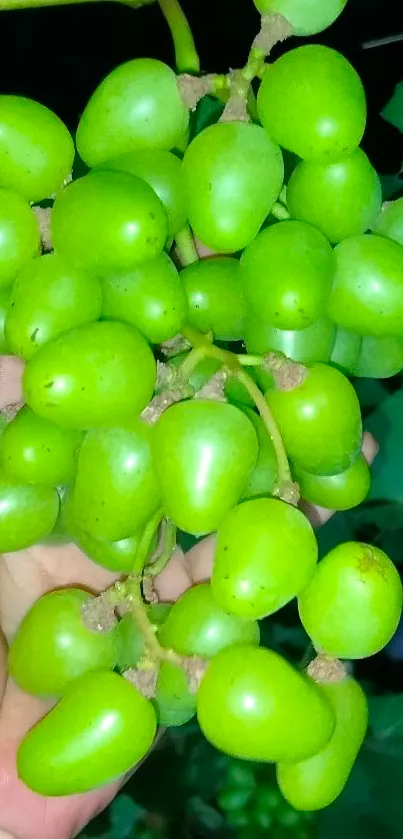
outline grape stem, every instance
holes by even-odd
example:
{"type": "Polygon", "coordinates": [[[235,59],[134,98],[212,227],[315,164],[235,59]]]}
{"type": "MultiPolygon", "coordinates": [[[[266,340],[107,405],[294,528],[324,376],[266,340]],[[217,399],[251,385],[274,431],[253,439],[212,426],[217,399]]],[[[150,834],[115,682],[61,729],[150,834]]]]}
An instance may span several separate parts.
{"type": "Polygon", "coordinates": [[[191,30],[188,22],[178,0],[158,0],[160,8],[167,22],[171,32],[174,45],[176,66],[178,72],[191,72],[196,74],[200,72],[200,62],[191,30]]]}
{"type": "Polygon", "coordinates": [[[189,224],[186,224],[178,233],[175,237],[175,242],[178,255],[182,266],[185,267],[199,260],[199,256],[195,244],[192,232],[189,224]]]}
{"type": "Polygon", "coordinates": [[[238,363],[243,367],[258,367],[262,365],[264,361],[264,357],[262,356],[245,354],[241,354],[236,356],[238,363]]]}
{"type": "Polygon", "coordinates": [[[158,553],[154,559],[152,558],[150,562],[146,567],[144,571],[144,576],[155,576],[163,571],[170,559],[176,547],[177,542],[176,541],[177,529],[173,522],[167,519],[162,522],[161,546],[158,548],[158,553]]]}
{"type": "Polygon", "coordinates": [[[164,512],[161,507],[148,522],[142,534],[137,550],[131,573],[135,575],[141,575],[150,552],[152,542],[156,534],[164,516],[164,512]]]}
{"type": "Polygon", "coordinates": [[[170,661],[181,665],[182,661],[180,656],[172,650],[164,648],[160,644],[155,634],[155,630],[153,625],[149,619],[146,606],[143,599],[140,583],[133,578],[128,580],[126,583],[132,616],[144,638],[145,643],[151,658],[157,661],[170,661]]]}
{"type": "Polygon", "coordinates": [[[209,357],[218,359],[224,367],[237,376],[238,380],[246,389],[253,400],[258,410],[273,444],[276,456],[278,469],[279,497],[282,497],[282,490],[293,483],[287,455],[279,429],[271,410],[262,393],[251,377],[242,367],[242,359],[249,359],[249,366],[251,366],[251,361],[260,363],[261,361],[258,356],[237,356],[229,351],[218,348],[205,336],[192,326],[188,324],[182,328],[182,335],[190,342],[194,349],[185,361],[181,368],[181,373],[190,373],[203,358],[209,357]]]}

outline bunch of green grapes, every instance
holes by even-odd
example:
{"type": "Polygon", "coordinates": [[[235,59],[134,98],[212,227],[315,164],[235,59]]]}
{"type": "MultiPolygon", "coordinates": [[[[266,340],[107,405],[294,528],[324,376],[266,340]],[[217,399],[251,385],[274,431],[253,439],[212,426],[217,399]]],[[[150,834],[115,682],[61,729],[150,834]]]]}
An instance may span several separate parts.
{"type": "MultiPolygon", "coordinates": [[[[333,802],[345,785],[367,728],[367,704],[360,686],[339,662],[374,655],[391,640],[402,612],[402,584],[394,565],[380,549],[361,543],[342,543],[319,562],[314,529],[298,505],[298,488],[306,501],[339,511],[356,506],[367,497],[371,474],[362,453],[362,419],[351,376],[389,376],[403,368],[403,207],[400,201],[381,212],[380,179],[360,146],[366,119],[365,93],[356,71],[340,53],[317,44],[294,48],[262,69],[255,122],[229,118],[203,129],[187,146],[189,115],[175,72],[155,58],[137,59],[118,67],[97,87],[79,122],[75,147],[90,171],[69,183],[75,146],[64,124],[44,106],[21,97],[0,96],[0,350],[24,359],[23,408],[0,424],[0,552],[14,552],[42,542],[74,541],[92,561],[121,575],[121,581],[99,599],[79,588],[64,588],[41,596],[24,618],[10,645],[10,674],[26,692],[55,700],[52,710],[28,732],[18,751],[18,775],[36,793],[58,796],[88,791],[124,774],[149,751],[158,726],[182,725],[195,715],[208,741],[232,757],[274,764],[281,794],[252,783],[239,799],[234,779],[221,789],[219,801],[243,836],[273,823],[282,838],[300,811],[310,813],[333,802]],[[145,603],[140,586],[170,559],[176,528],[195,537],[216,533],[212,579],[188,590],[174,605],[145,603]],[[320,659],[305,672],[260,643],[259,622],[297,598],[301,623],[320,659]],[[34,204],[52,196],[51,253],[42,252],[34,204]],[[283,149],[299,157],[289,180],[284,186],[283,149]],[[199,260],[193,237],[215,253],[199,260]]],[[[296,34],[311,34],[330,24],[346,4],[340,0],[258,0],[262,13],[284,15],[296,34]]],[[[309,836],[309,819],[298,815],[299,837],[309,836]]]]}

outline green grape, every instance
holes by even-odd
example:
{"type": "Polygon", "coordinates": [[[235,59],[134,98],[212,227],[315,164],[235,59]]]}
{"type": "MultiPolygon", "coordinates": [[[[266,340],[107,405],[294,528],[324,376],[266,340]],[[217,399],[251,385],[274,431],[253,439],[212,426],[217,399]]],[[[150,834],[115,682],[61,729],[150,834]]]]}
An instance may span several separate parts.
{"type": "Polygon", "coordinates": [[[72,263],[103,276],[119,271],[130,271],[136,264],[152,258],[162,251],[167,238],[167,218],[163,205],[151,187],[143,180],[123,172],[100,171],[86,175],[70,184],[56,199],[52,215],[52,239],[55,250],[72,263]]]}
{"type": "Polygon", "coordinates": [[[105,539],[97,538],[84,530],[77,525],[69,510],[68,519],[68,531],[75,543],[93,562],[114,572],[129,573],[133,568],[139,543],[142,533],[141,528],[126,538],[115,541],[109,541],[105,539]]]}
{"type": "MultiPolygon", "coordinates": [[[[0,290],[9,287],[13,282],[18,273],[28,262],[40,253],[40,241],[38,224],[33,212],[27,201],[18,194],[4,189],[0,189],[0,239],[1,243],[0,258],[0,290]]],[[[1,180],[1,142],[2,136],[0,131],[0,182],[1,180]]],[[[1,95],[0,97],[0,115],[1,113],[1,95]]]]}
{"type": "Polygon", "coordinates": [[[336,335],[330,361],[333,366],[337,367],[340,371],[346,375],[353,374],[360,355],[362,344],[362,336],[338,326],[336,330],[336,335]]]}
{"type": "Polygon", "coordinates": [[[188,198],[188,213],[190,222],[195,232],[204,244],[218,252],[229,253],[240,250],[253,240],[277,199],[283,183],[284,168],[280,148],[271,141],[260,126],[238,122],[221,122],[206,128],[192,140],[185,153],[183,164],[188,198]]]}
{"type": "Polygon", "coordinates": [[[392,377],[403,369],[403,337],[387,336],[364,336],[362,339],[361,351],[354,367],[354,376],[381,379],[392,377]]]}
{"type": "Polygon", "coordinates": [[[198,400],[176,403],[163,413],[154,430],[153,445],[154,465],[159,482],[165,512],[182,530],[190,534],[199,535],[215,531],[226,513],[238,500],[257,459],[258,445],[256,434],[250,421],[242,412],[232,405],[211,401],[198,400]]]}
{"type": "Polygon", "coordinates": [[[315,574],[299,598],[299,612],[302,624],[317,649],[331,656],[350,659],[364,658],[379,652],[388,642],[396,630],[402,611],[402,584],[397,570],[387,555],[380,548],[357,542],[346,542],[331,550],[320,563],[315,574]]]}
{"type": "Polygon", "coordinates": [[[64,123],[51,111],[43,105],[28,98],[3,94],[0,98],[0,183],[3,188],[14,190],[32,203],[50,197],[61,188],[72,167],[74,156],[74,143],[64,123]]]}
{"type": "Polygon", "coordinates": [[[74,430],[63,429],[38,416],[28,407],[24,406],[7,426],[2,437],[0,449],[0,460],[3,470],[11,477],[24,483],[36,483],[51,486],[70,483],[73,479],[76,471],[78,453],[82,440],[82,433],[74,430]]]}
{"type": "Polygon", "coordinates": [[[83,611],[91,602],[94,596],[80,589],[68,588],[49,592],[37,600],[23,619],[11,643],[9,654],[9,670],[12,677],[22,689],[29,693],[40,696],[58,696],[64,693],[72,681],[87,672],[100,669],[113,669],[117,664],[119,642],[117,630],[117,623],[107,631],[99,631],[91,629],[84,623],[83,611]]]}
{"type": "Polygon", "coordinates": [[[103,428],[91,430],[86,434],[80,450],[76,478],[71,499],[71,515],[78,526],[97,538],[113,541],[125,539],[145,524],[160,506],[159,489],[153,466],[152,453],[153,429],[138,419],[134,419],[127,428],[103,428]]]}
{"type": "Polygon", "coordinates": [[[354,68],[340,53],[326,46],[310,44],[289,51],[267,67],[258,94],[257,104],[260,121],[272,140],[304,159],[323,157],[333,158],[350,153],[359,145],[364,132],[366,120],[366,103],[363,85],[354,68]]]}
{"type": "Polygon", "coordinates": [[[90,791],[123,775],[144,757],[153,742],[156,730],[156,719],[153,707],[129,682],[116,673],[105,671],[97,671],[83,675],[73,683],[66,694],[52,710],[29,731],[20,744],[17,755],[18,777],[32,790],[44,796],[64,796],[90,791]]]}
{"type": "Polygon", "coordinates": [[[5,334],[5,322],[10,300],[10,289],[0,289],[0,354],[4,355],[8,353],[9,349],[5,334]]]}
{"type": "Polygon", "coordinates": [[[174,337],[179,333],[187,318],[188,308],[185,292],[174,264],[166,253],[162,253],[123,274],[109,276],[102,280],[103,302],[102,314],[104,318],[123,321],[134,325],[150,343],[159,344],[174,337]]]}
{"type": "Polygon", "coordinates": [[[243,409],[254,427],[258,438],[259,450],[256,465],[249,478],[241,496],[241,500],[246,500],[264,495],[271,495],[273,492],[278,482],[278,470],[277,459],[273,444],[263,421],[255,411],[247,409],[246,405],[243,409]]]}
{"type": "MultiPolygon", "coordinates": [[[[144,636],[133,617],[130,613],[126,613],[119,622],[118,629],[120,644],[118,659],[118,667],[123,671],[136,666],[147,651],[144,636]]],[[[148,619],[157,628],[165,621],[172,607],[169,603],[158,603],[147,606],[148,619]]]]}
{"type": "Polygon", "coordinates": [[[212,332],[216,340],[240,340],[243,335],[243,319],[244,309],[241,291],[239,261],[229,257],[212,257],[194,263],[182,270],[180,276],[187,296],[189,307],[189,322],[204,333],[212,332]]]}
{"type": "Polygon", "coordinates": [[[368,722],[368,710],[366,698],[359,684],[353,678],[347,677],[338,682],[321,684],[321,688],[332,707],[335,718],[335,727],[330,741],[321,751],[304,761],[296,763],[280,763],[277,767],[277,778],[282,794],[291,805],[299,810],[315,811],[328,806],[340,795],[347,781],[366,733],[368,722]]]}
{"type": "Polygon", "coordinates": [[[244,759],[264,761],[299,760],[314,754],[329,741],[334,725],[333,713],[326,697],[312,681],[297,671],[283,658],[271,650],[247,646],[235,646],[223,650],[212,660],[200,685],[197,696],[198,721],[205,736],[215,747],[227,753],[244,759]]]}
{"type": "Polygon", "coordinates": [[[337,243],[351,236],[361,234],[373,226],[381,207],[382,199],[382,191],[379,177],[362,149],[357,149],[349,155],[333,161],[314,160],[302,161],[295,169],[287,186],[287,205],[292,217],[311,223],[325,234],[332,243],[337,243]]]}
{"type": "Polygon", "coordinates": [[[15,551],[27,548],[46,537],[52,530],[57,519],[59,507],[59,498],[57,492],[52,488],[39,485],[24,485],[8,477],[4,472],[0,472],[0,553],[15,551]]]}
{"type": "Polygon", "coordinates": [[[168,661],[163,661],[160,666],[157,680],[155,697],[153,703],[157,716],[158,724],[162,726],[179,726],[189,721],[196,713],[196,694],[191,692],[188,681],[188,676],[182,667],[168,661]]]}
{"type": "Polygon", "coordinates": [[[276,499],[262,498],[244,502],[231,510],[220,524],[211,581],[211,588],[214,598],[223,610],[243,618],[260,619],[277,611],[301,592],[314,574],[318,556],[318,547],[312,527],[303,513],[294,507],[276,499]]]}
{"type": "Polygon", "coordinates": [[[220,808],[225,812],[229,812],[241,810],[243,809],[250,799],[253,791],[247,787],[237,786],[233,787],[229,786],[225,786],[219,793],[217,797],[217,802],[220,808]]]}
{"type": "Polygon", "coordinates": [[[98,86],[86,106],[79,123],[76,139],[78,152],[88,166],[94,166],[136,149],[147,148],[171,149],[179,142],[188,125],[189,113],[180,93],[175,73],[164,63],[152,58],[142,58],[129,61],[115,68],[98,86]]]}
{"type": "Polygon", "coordinates": [[[174,238],[186,223],[187,213],[187,202],[185,192],[184,178],[181,160],[169,151],[148,148],[135,150],[103,163],[100,168],[107,170],[123,171],[136,176],[147,182],[152,188],[164,206],[168,221],[168,239],[174,238]]]}
{"type": "Polygon", "coordinates": [[[23,378],[24,398],[28,405],[40,416],[65,427],[83,429],[98,426],[113,426],[128,421],[145,407],[152,396],[156,375],[156,364],[151,351],[142,336],[131,326],[116,322],[101,322],[78,327],[43,346],[26,365],[23,378]]]}
{"type": "Polygon", "coordinates": [[[272,351],[283,353],[288,358],[302,363],[323,362],[329,362],[335,340],[336,328],[327,317],[321,316],[309,326],[304,329],[292,330],[279,329],[262,321],[255,314],[248,312],[245,318],[244,333],[244,339],[248,353],[263,355],[272,351]]]}
{"type": "Polygon", "coordinates": [[[361,448],[362,428],[360,408],[357,396],[353,387],[346,377],[336,369],[323,364],[315,364],[307,368],[306,376],[300,385],[291,390],[267,390],[266,399],[274,414],[290,458],[306,471],[320,475],[333,475],[348,468],[357,456],[361,448]]]}
{"type": "Polygon", "coordinates": [[[241,285],[245,299],[255,315],[265,322],[280,329],[291,330],[299,330],[309,326],[324,314],[331,290],[335,269],[335,259],[330,245],[321,232],[305,222],[293,221],[284,221],[264,229],[246,249],[241,260],[241,285]]]}
{"type": "Polygon", "coordinates": [[[39,348],[53,339],[75,327],[96,320],[100,317],[102,304],[101,285],[97,277],[71,267],[56,254],[46,254],[28,264],[18,276],[12,288],[5,328],[7,341],[12,352],[28,360],[36,353],[39,348]]]}
{"type": "Polygon", "coordinates": [[[338,511],[354,508],[363,502],[369,493],[371,478],[370,469],[364,457],[360,454],[348,468],[342,472],[331,476],[324,476],[312,474],[297,466],[293,469],[295,479],[299,484],[302,497],[307,501],[325,508],[338,511]]]}
{"type": "Polygon", "coordinates": [[[387,202],[378,216],[373,227],[374,232],[393,240],[403,246],[403,197],[391,202],[387,202]]]}
{"type": "Polygon", "coordinates": [[[316,34],[328,28],[337,18],[343,10],[348,0],[301,0],[266,0],[254,0],[254,4],[260,13],[266,15],[278,13],[284,16],[290,23],[294,34],[298,36],[304,36],[316,34]]]}
{"type": "Polygon", "coordinates": [[[260,636],[259,625],[254,621],[240,619],[227,613],[221,608],[213,597],[210,582],[205,582],[197,585],[185,592],[174,605],[159,633],[159,641],[165,647],[185,656],[197,656],[207,658],[213,658],[220,650],[235,644],[259,644],[260,636]]]}
{"type": "MultiPolygon", "coordinates": [[[[224,386],[224,393],[228,401],[244,410],[245,407],[255,408],[255,404],[252,398],[242,382],[240,382],[236,374],[231,374],[229,371],[224,386]]],[[[265,377],[266,386],[262,389],[266,389],[272,382],[271,374],[268,373],[265,377]]],[[[248,372],[252,379],[257,382],[256,370],[252,368],[248,372]]],[[[264,371],[261,372],[265,375],[264,371]]]]}
{"type": "Polygon", "coordinates": [[[352,237],[340,243],[335,250],[337,267],[328,309],[329,316],[339,325],[363,335],[392,335],[401,336],[403,329],[403,247],[395,242],[374,234],[352,237]]]}

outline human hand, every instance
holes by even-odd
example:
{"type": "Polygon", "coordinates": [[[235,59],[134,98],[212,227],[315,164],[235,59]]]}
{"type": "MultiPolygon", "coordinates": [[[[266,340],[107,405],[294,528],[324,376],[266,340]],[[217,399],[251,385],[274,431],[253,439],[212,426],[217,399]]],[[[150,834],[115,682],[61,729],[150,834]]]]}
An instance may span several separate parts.
{"type": "MultiPolygon", "coordinates": [[[[74,544],[54,547],[39,545],[23,551],[3,555],[0,560],[0,621],[5,637],[0,636],[0,695],[3,699],[0,714],[0,839],[71,839],[100,811],[113,799],[126,778],[90,793],[58,798],[47,798],[34,794],[18,779],[16,771],[16,752],[19,743],[26,731],[51,708],[51,703],[25,694],[7,677],[7,659],[5,638],[11,638],[23,616],[33,603],[47,591],[58,587],[79,584],[98,592],[110,586],[118,577],[89,560],[74,544]]],[[[185,555],[178,547],[166,569],[155,580],[155,588],[161,601],[174,601],[191,585],[210,577],[213,560],[215,537],[210,535],[185,555]]],[[[15,357],[2,357],[0,361],[0,410],[11,404],[19,403],[22,399],[21,382],[23,363],[15,357]]],[[[330,511],[305,505],[305,510],[316,527],[332,516],[330,511]]],[[[370,435],[364,435],[363,452],[368,461],[372,463],[377,451],[377,444],[370,435]]]]}

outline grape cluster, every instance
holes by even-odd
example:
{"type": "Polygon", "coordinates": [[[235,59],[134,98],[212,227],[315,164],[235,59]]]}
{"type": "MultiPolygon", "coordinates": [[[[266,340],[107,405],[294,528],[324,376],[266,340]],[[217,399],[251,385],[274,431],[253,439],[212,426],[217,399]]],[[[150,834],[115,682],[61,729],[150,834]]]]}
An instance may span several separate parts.
{"type": "MultiPolygon", "coordinates": [[[[322,45],[298,46],[268,65],[259,39],[234,94],[232,74],[219,89],[227,102],[222,118],[188,142],[189,111],[174,71],[156,59],[135,59],[114,70],[97,88],[82,115],[76,137],[77,151],[90,171],[69,183],[75,145],[63,123],[44,106],[17,96],[0,96],[0,351],[24,358],[23,405],[2,427],[0,446],[0,552],[18,551],[39,543],[75,542],[92,560],[122,577],[99,598],[74,586],[44,594],[25,616],[10,646],[10,674],[26,692],[59,700],[48,715],[26,734],[18,753],[18,774],[31,789],[48,796],[86,792],[123,774],[148,752],[158,726],[181,725],[196,714],[203,733],[216,747],[237,758],[275,763],[280,791],[295,809],[309,812],[329,805],[343,789],[367,729],[365,694],[339,659],[360,659],[380,651],[393,636],[402,612],[402,584],[390,559],[378,548],[359,543],[341,544],[319,562],[314,529],[298,505],[298,486],[305,501],[342,511],[360,503],[369,492],[370,472],[362,453],[362,423],[359,403],[349,375],[387,376],[403,368],[403,207],[400,201],[381,212],[380,180],[360,146],[366,119],[365,93],[356,71],[342,55],[322,45]],[[177,528],[196,537],[217,533],[211,581],[191,588],[173,606],[145,600],[154,576],[167,564],[175,548],[177,528]],[[318,655],[305,672],[260,644],[259,622],[296,598],[302,623],[318,655]],[[255,122],[238,117],[253,74],[261,77],[255,122]],[[43,218],[42,199],[51,199],[51,252],[42,252],[37,218],[43,218]],[[283,149],[296,155],[294,170],[284,187],[283,149]],[[215,254],[199,261],[193,235],[215,254]]],[[[330,24],[345,4],[339,0],[259,0],[264,32],[282,22],[297,34],[311,34],[330,24]]],[[[279,836],[290,813],[275,799],[279,836]]],[[[263,811],[262,792],[254,792],[252,811],[263,811]]],[[[229,789],[221,791],[221,806],[231,811],[229,789]]]]}

